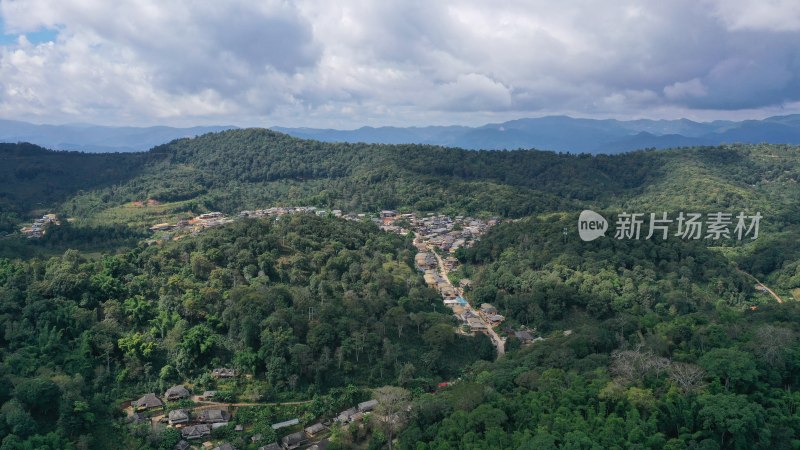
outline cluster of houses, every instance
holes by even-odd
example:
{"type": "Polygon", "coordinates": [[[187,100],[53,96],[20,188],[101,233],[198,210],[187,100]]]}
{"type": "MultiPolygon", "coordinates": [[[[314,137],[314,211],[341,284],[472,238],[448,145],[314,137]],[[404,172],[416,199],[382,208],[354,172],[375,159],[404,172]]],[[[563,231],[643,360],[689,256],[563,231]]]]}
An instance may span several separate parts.
{"type": "MultiPolygon", "coordinates": [[[[415,257],[415,263],[418,269],[424,272],[424,280],[428,286],[438,290],[443,298],[443,303],[452,309],[454,315],[472,333],[487,333],[489,326],[497,325],[504,320],[503,316],[497,314],[496,310],[490,305],[482,305],[493,308],[475,312],[460,292],[471,285],[471,281],[467,279],[462,280],[457,288],[441,276],[438,270],[438,264],[434,255],[429,252],[420,252],[415,257]]],[[[445,265],[446,271],[453,270],[445,265]]]]}
{"type": "MultiPolygon", "coordinates": [[[[415,231],[422,241],[433,244],[443,250],[452,252],[462,247],[471,247],[490,227],[499,223],[498,219],[484,220],[461,216],[456,216],[454,220],[447,216],[430,213],[422,218],[415,213],[401,213],[395,210],[383,210],[377,216],[370,219],[383,230],[404,235],[411,231],[415,231]]],[[[367,220],[370,215],[363,213],[345,213],[337,208],[331,210],[309,206],[289,206],[241,211],[237,216],[244,218],[278,217],[294,214],[312,214],[320,216],[330,215],[347,220],[358,221],[367,220]]],[[[160,223],[149,228],[154,232],[187,231],[197,233],[207,228],[223,225],[232,222],[233,218],[226,217],[220,212],[211,212],[189,219],[180,220],[176,223],[160,223]]],[[[447,263],[457,264],[457,260],[453,259],[447,263]]]]}
{"type": "Polygon", "coordinates": [[[444,304],[452,309],[454,315],[470,333],[484,333],[491,337],[501,352],[505,340],[494,333],[493,328],[502,323],[505,319],[492,305],[484,304],[479,310],[475,311],[465,298],[463,292],[472,286],[471,280],[465,278],[460,280],[457,287],[444,277],[458,268],[459,262],[452,254],[459,248],[472,246],[490,227],[498,223],[495,219],[485,221],[457,216],[454,220],[442,215],[432,215],[413,220],[416,237],[414,243],[419,252],[415,257],[415,265],[423,273],[424,281],[428,286],[437,290],[442,296],[444,304]],[[433,252],[445,251],[451,253],[443,258],[437,257],[433,252]]]}
{"type": "MultiPolygon", "coordinates": [[[[191,447],[191,442],[209,438],[213,429],[228,425],[231,415],[227,409],[214,407],[200,407],[192,411],[182,408],[171,409],[160,421],[180,430],[182,440],[174,447],[179,450],[185,450],[191,447]]],[[[136,423],[147,422],[151,421],[145,413],[163,410],[166,402],[174,402],[191,398],[191,392],[183,385],[174,385],[165,391],[161,399],[154,393],[148,393],[131,403],[132,413],[131,420],[136,423]]],[[[236,371],[232,369],[219,368],[212,371],[212,375],[216,378],[228,378],[236,376],[236,371]]],[[[217,391],[206,391],[198,397],[200,401],[213,399],[217,391]]],[[[234,448],[229,444],[223,444],[214,450],[231,450],[234,448]]]]}
{"type": "Polygon", "coordinates": [[[402,214],[395,210],[382,210],[377,218],[372,218],[372,221],[378,225],[383,231],[406,235],[410,230],[404,226],[400,225],[401,220],[406,224],[413,226],[416,221],[416,213],[402,213],[402,214]]]}
{"type": "Polygon", "coordinates": [[[28,227],[24,227],[19,231],[29,239],[40,238],[45,234],[47,225],[51,224],[56,225],[60,225],[60,222],[55,214],[44,214],[41,218],[37,219],[28,227]]]}
{"type": "MultiPolygon", "coordinates": [[[[371,219],[385,231],[406,235],[409,231],[414,231],[418,237],[415,243],[421,251],[430,244],[437,247],[444,251],[455,252],[458,248],[471,246],[493,226],[499,223],[498,219],[485,220],[462,216],[451,217],[444,215],[437,215],[432,213],[422,216],[412,213],[400,213],[394,210],[383,210],[379,217],[371,219]]],[[[457,262],[454,258],[450,263],[457,262]]]]}
{"type": "Polygon", "coordinates": [[[487,330],[488,326],[495,327],[501,324],[506,318],[498,313],[495,307],[487,303],[483,303],[479,310],[468,309],[458,306],[453,307],[454,314],[462,323],[469,328],[471,332],[483,332],[487,330]]]}
{"type": "Polygon", "coordinates": [[[488,303],[483,303],[480,308],[479,313],[483,318],[487,322],[493,326],[498,325],[504,321],[505,317],[499,314],[494,306],[488,303]]]}
{"type": "Polygon", "coordinates": [[[446,304],[450,301],[453,301],[459,297],[458,293],[449,281],[443,278],[439,273],[437,260],[433,254],[429,252],[420,252],[415,257],[415,264],[419,270],[423,271],[423,277],[426,284],[430,287],[440,292],[446,304]]]}
{"type": "MultiPolygon", "coordinates": [[[[259,450],[293,450],[308,444],[328,430],[330,425],[334,423],[345,425],[359,421],[367,414],[373,411],[378,404],[377,400],[369,400],[358,404],[357,406],[341,412],[331,421],[319,422],[306,427],[302,430],[288,435],[282,438],[279,448],[277,442],[266,446],[260,447],[259,450]]],[[[272,425],[272,429],[276,429],[299,424],[298,418],[292,420],[272,425]]],[[[308,449],[311,450],[316,447],[314,445],[308,449]]]]}
{"type": "Polygon", "coordinates": [[[510,337],[512,336],[517,338],[523,345],[525,345],[544,340],[544,338],[540,336],[534,337],[535,329],[531,330],[524,327],[520,330],[514,330],[510,328],[504,328],[503,331],[505,333],[510,337]]]}
{"type": "Polygon", "coordinates": [[[234,220],[225,216],[220,212],[210,212],[195,217],[191,219],[183,219],[174,224],[168,223],[160,223],[149,228],[153,232],[166,232],[179,230],[184,231],[189,231],[193,233],[198,233],[203,230],[209,228],[221,226],[233,222],[234,220]]]}
{"type": "Polygon", "coordinates": [[[429,216],[416,218],[414,222],[414,229],[417,233],[420,242],[437,247],[443,251],[454,253],[458,248],[470,247],[493,226],[499,223],[499,219],[491,219],[485,220],[461,216],[453,218],[443,215],[427,215],[429,216]]]}
{"type": "Polygon", "coordinates": [[[336,209],[330,210],[313,207],[296,206],[294,207],[274,207],[265,209],[240,211],[239,216],[244,218],[249,217],[253,218],[266,217],[278,217],[293,214],[314,214],[320,216],[326,216],[330,214],[337,217],[355,220],[366,218],[365,214],[345,214],[340,210],[336,209]]]}
{"type": "MultiPolygon", "coordinates": [[[[344,213],[339,209],[330,210],[313,207],[297,206],[291,207],[275,207],[264,209],[241,211],[237,216],[241,218],[252,218],[273,217],[277,218],[282,216],[294,214],[311,214],[321,216],[333,215],[335,217],[356,221],[366,219],[367,214],[344,213]]],[[[175,223],[162,223],[151,226],[150,229],[153,232],[162,232],[179,231],[190,232],[195,234],[200,232],[207,228],[215,227],[231,223],[236,219],[227,216],[220,212],[209,212],[190,219],[182,219],[175,223]]]]}
{"type": "Polygon", "coordinates": [[[334,420],[339,423],[343,424],[347,424],[361,420],[365,414],[372,412],[378,403],[375,399],[359,403],[356,407],[340,412],[334,420]]]}
{"type": "MultiPolygon", "coordinates": [[[[415,257],[415,264],[419,270],[424,272],[423,277],[426,284],[430,287],[439,291],[442,296],[444,304],[452,309],[454,316],[462,322],[471,333],[488,333],[489,323],[495,324],[500,322],[487,322],[482,314],[476,313],[462,295],[463,289],[471,287],[471,281],[466,279],[459,283],[459,288],[454,287],[451,282],[442,277],[439,271],[437,259],[433,253],[428,251],[421,251],[415,257]]],[[[444,261],[445,273],[452,271],[456,267],[457,259],[450,257],[444,261]],[[447,264],[450,259],[455,260],[456,263],[447,264]]],[[[502,315],[494,318],[502,318],[502,315]]]]}
{"type": "Polygon", "coordinates": [[[487,332],[488,328],[487,324],[471,309],[468,309],[461,306],[454,306],[453,310],[455,317],[473,333],[483,333],[487,332]]]}
{"type": "MultiPolygon", "coordinates": [[[[178,408],[171,410],[159,421],[180,430],[182,440],[175,446],[175,450],[187,450],[195,443],[210,438],[213,429],[227,425],[231,419],[231,414],[227,409],[214,406],[200,406],[193,410],[178,408]]],[[[376,399],[359,403],[354,407],[341,412],[333,419],[312,424],[301,430],[283,437],[280,442],[275,442],[259,447],[258,450],[292,450],[307,445],[327,431],[334,422],[344,425],[361,420],[365,415],[373,411],[378,403],[376,399]]],[[[191,392],[183,385],[175,385],[166,390],[161,398],[154,393],[149,393],[130,403],[133,414],[131,418],[136,424],[151,421],[145,413],[164,409],[166,402],[173,402],[190,398],[191,392]]],[[[230,378],[236,376],[236,370],[225,368],[219,368],[212,371],[214,378],[230,378]]],[[[270,425],[272,429],[277,430],[298,425],[301,421],[297,418],[270,425]]],[[[235,450],[231,444],[225,443],[212,450],[235,450]]],[[[198,400],[213,398],[215,391],[206,391],[198,400]]],[[[255,444],[263,438],[259,433],[250,438],[255,444]]],[[[204,442],[203,447],[211,449],[211,442],[204,442]]],[[[243,431],[242,425],[237,425],[236,430],[243,431]]],[[[308,450],[315,449],[312,445],[308,450]]]]}
{"type": "MultiPolygon", "coordinates": [[[[176,445],[175,449],[184,450],[190,448],[193,441],[199,441],[210,437],[213,429],[227,425],[232,417],[228,409],[213,407],[201,407],[192,411],[182,408],[172,409],[160,420],[181,431],[181,441],[176,445]]],[[[163,396],[163,401],[153,393],[148,393],[131,403],[134,414],[134,421],[138,422],[149,420],[142,412],[164,409],[164,402],[174,402],[190,398],[191,392],[183,385],[175,385],[166,390],[163,396]]],[[[224,444],[216,448],[222,450],[234,448],[228,444],[224,444]]],[[[213,391],[206,391],[203,396],[207,398],[213,398],[213,391]]]]}

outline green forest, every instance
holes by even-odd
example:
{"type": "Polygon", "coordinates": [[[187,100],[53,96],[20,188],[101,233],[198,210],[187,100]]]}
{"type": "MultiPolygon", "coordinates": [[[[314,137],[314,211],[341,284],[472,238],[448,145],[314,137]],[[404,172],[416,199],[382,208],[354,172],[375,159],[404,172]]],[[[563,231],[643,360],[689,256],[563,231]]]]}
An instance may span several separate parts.
{"type": "Polygon", "coordinates": [[[85,219],[118,205],[151,198],[183,208],[217,210],[229,213],[276,204],[307,205],[365,211],[394,208],[422,211],[446,211],[519,217],[549,211],[566,211],[589,204],[597,207],[720,208],[736,207],[772,209],[786,217],[797,213],[798,153],[794,146],[764,145],[739,145],[636,152],[610,156],[573,155],[531,150],[509,151],[470,151],[432,146],[329,143],[301,140],[267,130],[249,128],[178,140],[139,154],[83,154],[75,152],[52,152],[27,144],[1,145],[2,159],[11,161],[0,179],[0,193],[7,207],[23,215],[38,205],[59,206],[60,212],[85,219]]]}
{"type": "MultiPolygon", "coordinates": [[[[170,428],[165,431],[128,424],[122,409],[130,400],[183,383],[194,391],[217,390],[227,401],[254,405],[240,408],[230,426],[213,433],[240,448],[255,449],[295,430],[272,430],[268,424],[296,416],[304,427],[378,395],[395,398],[395,411],[384,410],[363,427],[335,428],[327,448],[403,449],[800,449],[800,328],[800,148],[783,145],[737,145],[640,151],[612,156],[520,151],[475,151],[420,145],[339,144],[300,140],[264,129],[228,131],[174,141],[140,154],[92,154],[50,151],[28,144],[0,144],[0,377],[0,449],[172,449],[180,437],[170,428]],[[471,278],[470,303],[492,303],[507,320],[497,331],[527,327],[538,340],[530,345],[509,335],[505,355],[498,357],[488,337],[461,333],[455,318],[414,267],[413,237],[382,232],[372,222],[308,215],[244,220],[171,241],[155,239],[148,226],[211,211],[229,213],[273,206],[307,206],[370,213],[386,209],[502,218],[474,247],[459,249],[457,278],[471,278]],[[576,224],[581,209],[600,211],[611,223],[621,212],[759,212],[764,216],[758,240],[579,240],[576,224]],[[24,239],[17,230],[48,211],[64,219],[39,239],[24,239]],[[242,376],[222,381],[210,375],[214,367],[234,367],[242,376]],[[232,430],[237,423],[264,436],[260,444],[232,430]],[[783,302],[753,288],[760,281],[773,289],[783,302]],[[130,206],[152,200],[152,207],[130,206]]],[[[192,407],[187,399],[169,407],[192,407]]]]}
{"type": "Polygon", "coordinates": [[[699,243],[601,240],[592,242],[562,241],[559,231],[567,222],[550,218],[505,224],[477,246],[461,253],[479,281],[473,295],[474,302],[491,302],[515,320],[536,328],[545,341],[509,353],[497,362],[478,362],[469,368],[464,384],[438,395],[423,395],[418,401],[419,413],[402,436],[403,448],[423,449],[466,448],[571,449],[644,448],[675,449],[698,448],[797,448],[800,419],[798,319],[800,308],[795,300],[779,305],[767,295],[753,295],[751,278],[737,271],[734,263],[720,253],[699,243]]]}
{"type": "Polygon", "coordinates": [[[4,401],[2,433],[13,438],[5,448],[38,448],[43,435],[61,447],[74,440],[89,445],[115,429],[120,403],[150,391],[162,392],[175,383],[193,384],[197,390],[215,388],[210,369],[227,365],[254,377],[235,392],[252,402],[307,400],[339,388],[391,384],[420,389],[459,375],[460,369],[480,359],[493,360],[494,350],[486,337],[456,336],[453,318],[434,306],[441,301],[435,291],[425,287],[412,266],[413,253],[407,238],[379,232],[371,226],[309,216],[297,216],[278,221],[247,221],[163,246],[153,245],[92,259],[72,249],[48,260],[0,261],[0,296],[2,303],[4,401]]]}

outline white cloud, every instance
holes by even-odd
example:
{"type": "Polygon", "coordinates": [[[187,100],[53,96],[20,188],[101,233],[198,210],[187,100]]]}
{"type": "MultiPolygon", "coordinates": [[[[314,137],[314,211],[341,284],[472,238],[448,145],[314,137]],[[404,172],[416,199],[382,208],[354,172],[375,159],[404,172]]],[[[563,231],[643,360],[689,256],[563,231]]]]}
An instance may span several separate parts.
{"type": "Polygon", "coordinates": [[[696,78],[683,82],[677,82],[664,88],[664,93],[667,98],[671,100],[681,100],[689,98],[703,97],[707,95],[708,91],[706,87],[700,79],[696,78]]]}
{"type": "Polygon", "coordinates": [[[791,108],[800,100],[800,53],[797,45],[800,23],[796,2],[690,1],[647,3],[631,0],[610,3],[584,0],[562,4],[546,1],[511,0],[494,5],[477,0],[431,2],[418,0],[264,1],[235,0],[230,2],[131,0],[0,0],[0,10],[7,33],[31,33],[43,29],[59,30],[54,42],[33,45],[22,37],[18,44],[0,48],[0,116],[37,121],[191,125],[201,123],[356,127],[365,124],[479,123],[495,119],[561,113],[585,116],[722,115],[738,110],[757,111],[791,108]]]}
{"type": "Polygon", "coordinates": [[[512,100],[509,88],[500,83],[484,75],[473,73],[458,76],[455,81],[441,85],[436,92],[438,98],[433,104],[437,109],[460,111],[476,111],[506,109],[511,106],[512,100]]]}
{"type": "Polygon", "coordinates": [[[746,30],[790,32],[800,31],[800,2],[794,0],[711,0],[715,13],[730,30],[746,30]]]}

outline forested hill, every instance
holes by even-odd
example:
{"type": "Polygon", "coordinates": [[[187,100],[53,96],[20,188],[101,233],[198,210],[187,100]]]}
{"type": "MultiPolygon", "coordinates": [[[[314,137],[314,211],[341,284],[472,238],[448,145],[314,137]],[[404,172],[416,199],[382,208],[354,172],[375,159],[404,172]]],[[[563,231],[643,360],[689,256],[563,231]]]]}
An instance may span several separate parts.
{"type": "Polygon", "coordinates": [[[22,216],[39,204],[44,207],[60,207],[58,211],[82,218],[128,202],[154,199],[164,203],[193,200],[192,208],[230,212],[276,204],[303,204],[360,211],[388,208],[405,208],[423,211],[445,211],[518,217],[545,211],[574,210],[584,206],[620,208],[630,205],[665,208],[745,208],[762,206],[776,208],[781,215],[798,212],[794,199],[800,174],[800,155],[795,146],[741,145],[637,152],[613,156],[571,155],[537,151],[490,152],[417,145],[339,144],[297,139],[264,129],[231,130],[173,141],[143,154],[87,155],[40,151],[20,152],[20,146],[0,147],[5,173],[0,182],[0,194],[22,216]]]}
{"type": "MultiPolygon", "coordinates": [[[[0,145],[0,233],[18,229],[23,219],[48,210],[76,218],[77,231],[59,233],[64,246],[86,248],[80,244],[112,236],[125,246],[142,237],[150,225],[217,209],[233,215],[241,210],[280,205],[305,205],[359,212],[398,209],[517,218],[556,211],[573,217],[584,208],[613,212],[759,212],[764,216],[762,238],[737,250],[736,259],[739,267],[787,292],[795,288],[794,261],[800,257],[800,150],[794,145],[737,145],[636,152],[611,156],[576,155],[537,151],[471,151],[433,146],[330,143],[299,139],[265,129],[243,129],[181,139],[138,154],[84,154],[73,152],[54,152],[26,144],[0,145]],[[130,205],[152,199],[159,205],[151,208],[134,208],[130,205]]],[[[26,254],[12,248],[0,255],[26,254]]]]}
{"type": "MultiPolygon", "coordinates": [[[[518,349],[519,342],[509,337],[506,356],[492,363],[479,362],[473,365],[464,383],[442,393],[423,396],[417,402],[418,412],[400,438],[403,449],[476,448],[558,449],[632,448],[653,449],[745,449],[796,448],[799,424],[797,385],[800,371],[800,309],[796,300],[777,303],[767,295],[752,294],[752,281],[718,253],[694,242],[599,240],[591,243],[560,239],[558,230],[572,223],[556,216],[501,225],[491,236],[463,255],[469,275],[478,284],[471,297],[475,303],[490,301],[514,321],[534,327],[544,340],[518,349]]],[[[785,255],[784,261],[797,261],[796,256],[785,255]]]]}
{"type": "MultiPolygon", "coordinates": [[[[129,429],[116,419],[125,401],[181,383],[192,386],[195,393],[218,388],[230,400],[261,402],[314,399],[307,407],[290,413],[302,415],[304,424],[318,416],[329,417],[352,405],[341,401],[353,388],[399,382],[417,387],[457,377],[462,368],[480,358],[491,359],[494,351],[487,337],[456,336],[451,316],[430,306],[441,299],[413,269],[413,248],[405,237],[381,232],[371,225],[298,214],[278,221],[248,220],[179,241],[90,258],[73,250],[48,260],[12,261],[0,258],[0,327],[3,331],[0,349],[0,438],[3,449],[172,449],[177,440],[146,425],[129,429]],[[233,382],[215,381],[210,374],[213,367],[234,367],[245,376],[233,382]]],[[[286,419],[284,410],[263,407],[258,422],[240,412],[237,422],[263,429],[265,444],[280,437],[267,425],[286,419]]],[[[237,448],[256,448],[247,437],[237,432],[237,448]]],[[[185,402],[169,405],[173,408],[194,406],[185,402]]]]}
{"type": "Polygon", "coordinates": [[[142,153],[138,154],[88,154],[77,152],[60,152],[52,151],[30,144],[0,144],[0,232],[11,230],[20,216],[25,216],[35,209],[56,207],[66,199],[84,190],[90,190],[124,182],[138,175],[151,155],[142,153]]]}
{"type": "MultiPolygon", "coordinates": [[[[216,389],[224,402],[242,401],[229,425],[213,431],[212,440],[251,450],[325,419],[370,397],[372,389],[389,384],[401,391],[397,408],[350,427],[332,426],[329,448],[382,448],[395,430],[399,449],[481,448],[610,448],[701,449],[798,448],[800,361],[800,201],[800,153],[795,146],[739,145],[636,152],[617,156],[570,155],[535,151],[483,152],[419,145],[332,144],[297,139],[267,130],[249,128],[178,140],[140,154],[100,155],[54,152],[24,144],[0,146],[3,231],[14,231],[22,219],[49,210],[75,220],[51,229],[40,239],[0,236],[0,450],[93,448],[172,449],[180,437],[176,429],[124,422],[127,401],[183,383],[197,393],[216,389]],[[520,219],[497,224],[471,248],[458,250],[459,268],[449,274],[453,281],[473,280],[465,294],[475,307],[490,301],[506,319],[496,330],[507,337],[505,355],[495,360],[494,348],[484,335],[468,336],[415,269],[410,237],[381,232],[372,223],[300,214],[267,219],[246,219],[191,235],[152,238],[147,226],[218,209],[227,213],[277,205],[309,205],[355,212],[395,209],[493,215],[520,219]],[[577,214],[588,207],[612,219],[620,213],[742,211],[764,215],[759,240],[743,242],[679,239],[580,241],[575,230],[577,214]],[[754,288],[756,276],[784,297],[782,305],[754,288]],[[212,369],[233,366],[240,374],[232,380],[214,380],[212,369]],[[276,430],[268,425],[297,417],[296,427],[276,430]]],[[[150,413],[156,423],[166,411],[199,406],[187,398],[150,413]]]]}
{"type": "MultiPolygon", "coordinates": [[[[0,234],[11,232],[47,211],[76,219],[75,228],[88,227],[71,234],[63,233],[71,246],[81,247],[79,240],[102,240],[105,235],[120,236],[127,246],[154,224],[217,209],[233,215],[242,210],[287,205],[337,208],[349,212],[364,212],[391,209],[518,218],[550,212],[576,214],[584,208],[612,212],[762,212],[766,234],[740,255],[740,266],[754,275],[774,280],[782,288],[791,289],[793,277],[783,258],[799,256],[800,214],[800,149],[787,145],[737,145],[644,151],[611,156],[577,155],[538,151],[471,151],[433,146],[330,143],[298,139],[262,128],[226,131],[177,140],[142,153],[116,154],[89,154],[51,151],[28,144],[1,144],[0,154],[0,234]],[[135,208],[130,205],[151,200],[158,205],[150,208],[135,208]]],[[[13,249],[0,255],[22,254],[13,249]]]]}

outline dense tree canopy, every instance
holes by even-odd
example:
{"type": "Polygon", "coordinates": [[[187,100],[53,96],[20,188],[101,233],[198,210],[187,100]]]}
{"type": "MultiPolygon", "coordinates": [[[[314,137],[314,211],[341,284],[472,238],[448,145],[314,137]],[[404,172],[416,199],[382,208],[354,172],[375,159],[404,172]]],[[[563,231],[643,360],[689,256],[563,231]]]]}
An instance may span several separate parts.
{"type": "Polygon", "coordinates": [[[5,433],[23,439],[58,429],[65,438],[74,439],[89,433],[92,423],[110,418],[116,404],[146,391],[162,391],[172,383],[191,381],[204,384],[212,367],[231,366],[262,381],[257,399],[307,398],[350,384],[366,386],[392,383],[421,388],[458,375],[460,368],[478,358],[493,359],[493,348],[485,337],[475,338],[454,335],[452,317],[434,311],[432,303],[440,301],[438,294],[423,285],[420,275],[411,266],[413,254],[407,238],[379,232],[373,225],[300,215],[276,221],[249,220],[193,238],[151,246],[142,245],[130,251],[93,260],[73,250],[45,261],[14,262],[0,259],[0,284],[3,375],[10,389],[2,395],[5,433]],[[396,323],[411,323],[411,317],[420,326],[398,331],[396,323]]]}
{"type": "MultiPolygon", "coordinates": [[[[219,389],[221,398],[254,402],[309,401],[286,411],[264,405],[240,408],[236,418],[271,439],[281,437],[265,424],[291,412],[307,423],[366,399],[369,387],[406,408],[379,407],[376,421],[334,435],[332,447],[397,445],[402,448],[660,448],[797,448],[798,412],[800,260],[800,154],[793,145],[741,145],[635,152],[611,157],[531,151],[475,152],[433,146],[344,144],[303,141],[263,129],[231,131],[178,140],[141,154],[99,155],[50,151],[26,144],[0,144],[0,378],[1,449],[172,448],[178,435],[122,425],[120,403],[180,382],[198,389],[219,389]],[[356,212],[392,209],[498,216],[510,220],[492,229],[475,247],[456,252],[462,264],[453,277],[474,280],[467,295],[472,304],[493,303],[508,320],[497,331],[505,335],[524,326],[542,340],[529,345],[509,336],[506,355],[496,361],[489,339],[464,335],[414,268],[410,238],[380,232],[373,224],[302,215],[272,220],[247,220],[177,240],[153,241],[147,226],[217,209],[229,213],[276,205],[310,205],[356,212]],[[764,218],[758,241],[578,239],[574,226],[582,209],[599,211],[612,222],[623,212],[760,212],[764,218]],[[12,231],[49,210],[69,219],[40,239],[22,240],[12,231]],[[216,382],[208,372],[218,366],[234,367],[245,377],[230,383],[216,382]],[[759,280],[772,287],[785,303],[753,289],[759,280]],[[428,393],[441,381],[453,382],[433,395],[428,393]]],[[[222,428],[214,436],[235,438],[233,430],[222,428]]]]}
{"type": "Polygon", "coordinates": [[[778,304],[769,295],[755,294],[751,279],[721,252],[707,247],[702,241],[632,241],[608,239],[582,243],[574,235],[565,239],[560,230],[575,219],[550,216],[501,225],[472,249],[458,252],[476,286],[470,295],[475,302],[489,301],[512,318],[506,324],[529,324],[544,340],[511,352],[494,363],[474,363],[464,381],[436,395],[420,396],[416,402],[417,415],[401,437],[402,448],[418,449],[461,448],[732,448],[794,448],[800,423],[797,389],[800,378],[799,304],[794,301],[778,304]]]}

